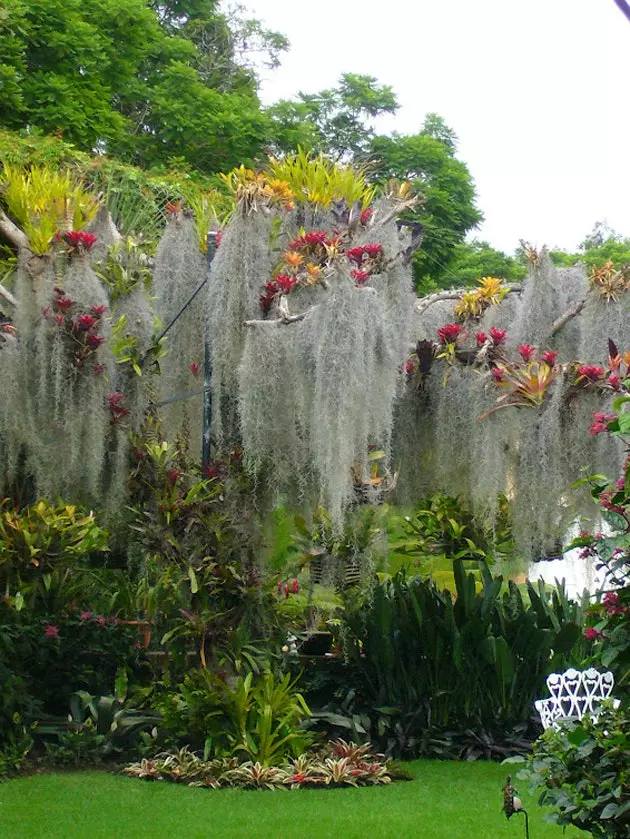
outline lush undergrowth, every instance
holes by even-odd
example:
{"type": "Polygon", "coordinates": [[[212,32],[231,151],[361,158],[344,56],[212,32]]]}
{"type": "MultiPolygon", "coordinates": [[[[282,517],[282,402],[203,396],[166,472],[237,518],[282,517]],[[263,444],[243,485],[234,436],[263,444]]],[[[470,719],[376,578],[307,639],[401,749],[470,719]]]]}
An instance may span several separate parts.
{"type": "MultiPolygon", "coordinates": [[[[283,793],[193,789],[158,783],[148,783],[96,772],[29,776],[0,785],[0,809],[3,839],[70,839],[111,839],[122,835],[127,839],[186,837],[190,839],[250,839],[254,837],[316,839],[342,836],[346,839],[362,839],[368,834],[374,839],[416,835],[428,839],[468,839],[472,836],[496,839],[524,836],[523,817],[515,816],[508,823],[501,811],[503,786],[507,769],[497,764],[417,761],[406,765],[416,776],[413,782],[400,782],[384,788],[305,791],[283,793]]],[[[561,829],[544,821],[544,813],[523,788],[522,801],[530,812],[530,833],[536,839],[572,839],[587,835],[573,829],[564,835],[561,829]]]]}

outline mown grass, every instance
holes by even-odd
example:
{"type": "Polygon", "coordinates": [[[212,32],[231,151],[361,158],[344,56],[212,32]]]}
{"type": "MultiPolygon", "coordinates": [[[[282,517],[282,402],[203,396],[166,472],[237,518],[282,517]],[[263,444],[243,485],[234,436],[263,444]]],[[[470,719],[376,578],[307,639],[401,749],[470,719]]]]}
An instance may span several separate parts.
{"type": "MultiPolygon", "coordinates": [[[[194,789],[160,782],[151,783],[95,771],[35,775],[0,784],[0,836],[4,839],[171,839],[350,839],[390,839],[415,836],[425,839],[497,839],[525,836],[523,818],[515,816],[508,822],[501,811],[506,768],[496,764],[416,761],[407,765],[416,780],[379,788],[274,792],[194,789]]],[[[521,787],[523,801],[530,813],[530,839],[571,839],[588,836],[572,829],[563,834],[561,829],[544,821],[544,813],[521,787]]]]}

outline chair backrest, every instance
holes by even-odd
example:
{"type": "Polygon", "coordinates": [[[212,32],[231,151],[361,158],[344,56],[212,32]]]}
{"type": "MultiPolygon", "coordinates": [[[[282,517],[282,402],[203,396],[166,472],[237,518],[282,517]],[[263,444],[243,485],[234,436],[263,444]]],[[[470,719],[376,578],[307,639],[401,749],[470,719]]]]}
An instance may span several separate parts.
{"type": "Polygon", "coordinates": [[[614,676],[610,671],[601,672],[593,668],[581,671],[572,668],[562,673],[552,673],[547,679],[550,698],[537,700],[534,704],[541,717],[542,725],[546,729],[552,726],[557,727],[558,720],[565,719],[581,720],[588,713],[596,721],[598,706],[602,700],[610,698],[614,684],[614,676]]]}

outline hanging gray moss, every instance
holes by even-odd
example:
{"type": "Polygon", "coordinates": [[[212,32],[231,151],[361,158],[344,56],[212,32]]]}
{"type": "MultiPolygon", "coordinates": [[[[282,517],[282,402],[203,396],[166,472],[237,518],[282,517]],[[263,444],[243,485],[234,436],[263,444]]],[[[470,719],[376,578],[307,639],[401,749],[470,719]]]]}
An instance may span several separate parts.
{"type": "MultiPolygon", "coordinates": [[[[171,215],[156,252],[152,285],[155,309],[163,328],[168,324],[207,276],[207,256],[200,251],[198,232],[194,218],[183,213],[171,215]]],[[[204,289],[186,309],[169,331],[165,343],[166,354],[160,361],[159,398],[163,400],[201,389],[203,385],[204,356],[205,312],[203,301],[208,292],[204,289]]],[[[165,435],[172,443],[185,437],[196,459],[201,446],[202,428],[202,398],[199,394],[196,398],[177,401],[160,409],[160,417],[165,435]]]]}

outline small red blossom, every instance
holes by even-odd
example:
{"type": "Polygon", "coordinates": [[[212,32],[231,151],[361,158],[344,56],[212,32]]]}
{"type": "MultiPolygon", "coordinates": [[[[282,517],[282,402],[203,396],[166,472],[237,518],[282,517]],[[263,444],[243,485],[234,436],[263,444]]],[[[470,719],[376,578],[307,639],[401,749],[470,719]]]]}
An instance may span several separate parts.
{"type": "Polygon", "coordinates": [[[478,331],[475,336],[477,345],[480,349],[485,344],[488,339],[488,337],[484,331],[478,331]]]}
{"type": "Polygon", "coordinates": [[[44,628],[44,636],[48,638],[59,638],[59,628],[56,626],[50,624],[46,624],[44,628]]]}
{"type": "Polygon", "coordinates": [[[523,361],[527,362],[531,361],[534,357],[536,352],[535,347],[529,344],[524,344],[517,347],[517,352],[520,354],[523,361]]]}
{"type": "Polygon", "coordinates": [[[90,311],[96,318],[100,318],[105,312],[107,307],[104,305],[92,305],[90,311]]]}
{"type": "Polygon", "coordinates": [[[76,323],[76,327],[80,330],[87,331],[93,327],[96,323],[96,319],[93,315],[89,314],[84,314],[78,316],[76,323]]]}
{"type": "Polygon", "coordinates": [[[88,621],[93,615],[93,612],[89,611],[81,611],[79,616],[81,621],[84,622],[88,621]]]}
{"type": "Polygon", "coordinates": [[[442,344],[454,343],[462,331],[462,326],[457,323],[450,323],[438,329],[438,336],[442,344]]]}
{"type": "Polygon", "coordinates": [[[364,246],[364,251],[370,259],[375,259],[379,258],[382,254],[382,246],[377,243],[373,244],[369,244],[364,246]]]}
{"type": "Polygon", "coordinates": [[[373,210],[370,208],[365,208],[361,213],[360,219],[360,223],[364,226],[368,224],[373,215],[373,210]]]}
{"type": "Polygon", "coordinates": [[[215,234],[214,241],[216,249],[220,246],[224,233],[224,229],[219,229],[215,234]]]}
{"type": "Polygon", "coordinates": [[[299,584],[298,578],[294,578],[291,585],[291,593],[294,594],[298,594],[300,589],[299,584]]]}
{"type": "Polygon", "coordinates": [[[494,346],[498,346],[504,342],[506,338],[507,334],[507,330],[497,328],[496,326],[492,326],[489,330],[489,337],[492,339],[494,346]]]}
{"type": "Polygon", "coordinates": [[[617,374],[611,374],[608,378],[608,383],[612,388],[613,390],[618,391],[621,389],[621,383],[622,385],[621,377],[617,374]]]}
{"type": "Polygon", "coordinates": [[[286,294],[290,293],[297,283],[297,278],[284,274],[278,274],[275,278],[275,282],[277,286],[281,293],[286,294]]]}
{"type": "Polygon", "coordinates": [[[491,374],[495,382],[499,383],[503,382],[503,371],[500,367],[495,367],[491,369],[491,374]]]}
{"type": "Polygon", "coordinates": [[[596,382],[604,375],[604,368],[594,365],[581,365],[578,370],[578,376],[590,380],[588,381],[596,382]]]}
{"type": "Polygon", "coordinates": [[[96,622],[99,626],[103,627],[106,625],[106,621],[105,617],[101,616],[94,617],[96,622]]]}
{"type": "Polygon", "coordinates": [[[99,363],[94,366],[93,370],[93,374],[95,377],[99,376],[103,373],[105,369],[105,365],[101,363],[99,363]]]}
{"type": "Polygon", "coordinates": [[[598,413],[594,413],[594,420],[589,429],[591,435],[594,436],[608,431],[608,423],[618,418],[615,414],[598,413]]]}
{"type": "Polygon", "coordinates": [[[416,372],[417,368],[417,358],[411,358],[406,361],[403,367],[404,371],[407,376],[412,376],[416,372]]]}
{"type": "Polygon", "coordinates": [[[310,232],[298,237],[287,246],[290,251],[298,251],[307,248],[311,248],[328,244],[328,234],[324,231],[312,231],[310,232]]]}
{"type": "Polygon", "coordinates": [[[96,350],[104,343],[105,337],[94,334],[89,334],[86,339],[88,345],[91,349],[96,350]]]}
{"type": "Polygon", "coordinates": [[[305,779],[305,774],[301,772],[296,772],[292,777],[292,781],[295,783],[302,783],[305,779]]]}
{"type": "Polygon", "coordinates": [[[54,300],[53,305],[54,310],[62,313],[66,313],[75,305],[75,301],[65,295],[61,295],[54,300]]]}
{"type": "Polygon", "coordinates": [[[114,424],[118,424],[123,417],[128,415],[129,411],[125,407],[123,403],[124,397],[123,393],[119,392],[113,392],[108,395],[108,403],[113,419],[114,424]]]}
{"type": "Polygon", "coordinates": [[[182,477],[182,473],[176,469],[173,468],[168,471],[166,476],[170,483],[174,484],[182,477]]]}
{"type": "Polygon", "coordinates": [[[353,262],[360,266],[363,260],[364,253],[366,252],[364,248],[360,246],[356,246],[347,250],[346,253],[347,258],[352,262],[353,262]]]}
{"type": "Polygon", "coordinates": [[[189,369],[193,376],[197,377],[199,374],[199,370],[200,370],[199,366],[196,362],[192,362],[189,366],[189,369]]]}
{"type": "Polygon", "coordinates": [[[55,317],[55,321],[58,327],[62,327],[64,325],[65,321],[65,316],[61,314],[56,314],[55,317]]]}
{"type": "Polygon", "coordinates": [[[351,273],[355,281],[356,285],[361,286],[370,278],[370,272],[358,269],[354,269],[351,273]]]}
{"type": "Polygon", "coordinates": [[[599,640],[602,636],[602,632],[592,627],[590,627],[585,630],[583,634],[586,639],[591,641],[595,641],[599,640]]]}
{"type": "Polygon", "coordinates": [[[285,599],[288,599],[290,594],[290,590],[289,585],[288,583],[285,583],[284,588],[285,599]]]}
{"type": "Polygon", "coordinates": [[[74,249],[89,251],[93,247],[97,240],[97,236],[83,231],[68,231],[62,235],[64,239],[69,246],[74,249]]]}
{"type": "Polygon", "coordinates": [[[172,215],[177,213],[181,211],[182,207],[181,206],[181,202],[175,203],[169,201],[166,205],[166,212],[172,215]]]}
{"type": "Polygon", "coordinates": [[[551,367],[555,365],[558,354],[557,351],[548,350],[543,353],[542,357],[542,361],[551,367]]]}

